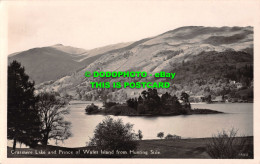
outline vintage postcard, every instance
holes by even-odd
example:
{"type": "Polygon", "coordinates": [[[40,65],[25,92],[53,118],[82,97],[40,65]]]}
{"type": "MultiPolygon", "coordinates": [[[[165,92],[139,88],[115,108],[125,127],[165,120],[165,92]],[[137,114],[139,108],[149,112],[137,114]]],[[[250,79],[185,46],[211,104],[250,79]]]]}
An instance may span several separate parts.
{"type": "Polygon", "coordinates": [[[0,163],[80,163],[84,162],[103,163],[173,163],[193,162],[208,163],[260,163],[259,144],[259,121],[257,84],[259,84],[257,63],[259,62],[260,0],[244,1],[218,1],[214,0],[192,1],[45,1],[25,1],[1,1],[1,82],[1,146],[0,163]]]}

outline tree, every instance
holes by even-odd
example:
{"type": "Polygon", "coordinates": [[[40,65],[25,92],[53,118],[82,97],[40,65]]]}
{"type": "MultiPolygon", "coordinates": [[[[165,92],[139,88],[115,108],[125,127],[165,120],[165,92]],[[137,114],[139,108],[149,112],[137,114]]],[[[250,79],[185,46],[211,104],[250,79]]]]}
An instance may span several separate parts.
{"type": "Polygon", "coordinates": [[[212,101],[211,95],[209,95],[205,97],[207,103],[211,103],[212,101]]]}
{"type": "Polygon", "coordinates": [[[135,109],[136,111],[138,106],[138,102],[137,98],[131,98],[126,101],[128,106],[135,109]]]}
{"type": "Polygon", "coordinates": [[[148,94],[146,90],[145,90],[141,92],[142,98],[143,100],[147,100],[148,96],[148,94]]]}
{"type": "Polygon", "coordinates": [[[7,135],[8,139],[13,139],[13,148],[15,151],[17,141],[23,143],[32,147],[37,144],[40,138],[40,128],[41,124],[39,115],[35,105],[37,101],[37,97],[34,94],[34,82],[29,81],[29,76],[25,73],[25,69],[21,65],[21,64],[14,60],[8,67],[8,94],[7,117],[7,135]]]}
{"type": "Polygon", "coordinates": [[[140,130],[138,130],[138,132],[137,136],[139,140],[142,140],[143,136],[142,131],[140,130]]]}
{"type": "Polygon", "coordinates": [[[173,104],[181,105],[180,104],[178,100],[178,97],[175,95],[171,97],[171,100],[173,104]]]}
{"type": "Polygon", "coordinates": [[[138,98],[138,104],[143,104],[143,99],[140,95],[138,98]]]}
{"type": "Polygon", "coordinates": [[[173,97],[167,92],[161,96],[161,100],[162,104],[166,104],[170,102],[168,101],[173,97]]]}
{"type": "Polygon", "coordinates": [[[135,104],[133,103],[135,103],[133,98],[130,98],[126,101],[128,106],[132,108],[134,108],[135,104]]]}
{"type": "MultiPolygon", "coordinates": [[[[191,109],[191,106],[189,100],[189,94],[188,94],[184,92],[182,92],[181,95],[181,101],[182,99],[185,104],[185,109],[191,109]]],[[[183,111],[185,115],[187,112],[186,110],[183,111]]]]}
{"type": "Polygon", "coordinates": [[[164,136],[164,132],[159,132],[157,135],[157,137],[162,139],[164,136]]]}
{"type": "Polygon", "coordinates": [[[137,110],[138,106],[138,102],[137,98],[134,98],[134,102],[133,100],[134,105],[134,109],[137,110]]]}
{"type": "Polygon", "coordinates": [[[40,113],[41,120],[43,124],[42,127],[42,143],[43,145],[47,145],[49,139],[53,139],[63,141],[67,139],[72,135],[70,131],[71,123],[67,121],[64,120],[64,115],[69,114],[69,112],[68,108],[65,108],[67,104],[65,101],[55,96],[55,93],[49,93],[45,92],[39,94],[39,99],[38,106],[40,113]]]}
{"type": "Polygon", "coordinates": [[[141,93],[143,100],[144,104],[147,106],[148,110],[154,112],[154,111],[156,112],[160,111],[157,109],[160,109],[161,105],[161,101],[159,95],[158,97],[158,93],[156,89],[153,89],[149,88],[146,92],[145,90],[141,92],[141,93]]]}
{"type": "Polygon", "coordinates": [[[182,92],[181,95],[181,101],[182,99],[185,103],[189,103],[189,96],[186,92],[182,92]]]}
{"type": "Polygon", "coordinates": [[[94,136],[90,140],[90,146],[96,146],[101,149],[110,151],[121,150],[123,151],[136,150],[137,146],[137,141],[136,143],[137,138],[132,128],[133,128],[133,124],[128,123],[124,124],[121,119],[114,120],[114,119],[108,116],[100,123],[99,123],[94,131],[94,136]]]}

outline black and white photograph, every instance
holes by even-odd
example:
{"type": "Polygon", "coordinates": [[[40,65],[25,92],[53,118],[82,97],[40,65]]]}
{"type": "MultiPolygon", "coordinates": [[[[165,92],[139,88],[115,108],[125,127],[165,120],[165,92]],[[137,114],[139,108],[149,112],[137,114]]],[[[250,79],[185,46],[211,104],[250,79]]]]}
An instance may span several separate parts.
{"type": "Polygon", "coordinates": [[[50,164],[54,159],[72,163],[78,158],[83,162],[90,160],[110,160],[121,159],[128,163],[130,158],[138,163],[144,163],[140,160],[157,159],[163,160],[188,159],[209,159],[217,163],[223,163],[216,159],[228,159],[232,162],[248,162],[259,163],[259,141],[255,138],[259,137],[259,118],[256,106],[258,94],[255,89],[257,84],[257,53],[259,53],[259,19],[256,14],[260,12],[260,1],[164,1],[22,1],[0,1],[2,16],[1,61],[1,101],[4,105],[1,110],[1,163],[25,163],[29,162],[36,163],[44,162],[47,157],[50,164]]]}

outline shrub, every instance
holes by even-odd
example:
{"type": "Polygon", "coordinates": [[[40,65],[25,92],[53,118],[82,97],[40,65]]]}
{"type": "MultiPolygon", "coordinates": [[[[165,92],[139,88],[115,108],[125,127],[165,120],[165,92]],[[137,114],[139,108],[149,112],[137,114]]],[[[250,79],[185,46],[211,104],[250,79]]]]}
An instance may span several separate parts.
{"type": "Polygon", "coordinates": [[[229,159],[236,158],[241,158],[242,153],[243,154],[245,154],[249,155],[248,153],[247,138],[243,137],[236,137],[237,133],[238,130],[237,130],[232,129],[227,132],[224,130],[216,135],[212,135],[214,136],[212,138],[208,140],[207,145],[207,151],[209,155],[213,158],[229,159]]]}
{"type": "Polygon", "coordinates": [[[109,108],[113,106],[118,105],[120,103],[112,102],[104,102],[104,105],[103,105],[105,108],[109,108]]]}
{"type": "Polygon", "coordinates": [[[127,151],[132,150],[136,150],[137,146],[137,141],[136,143],[137,138],[137,134],[135,134],[132,128],[133,128],[133,124],[128,123],[124,124],[121,119],[114,120],[114,119],[108,116],[100,123],[99,123],[94,131],[94,136],[90,140],[89,146],[97,146],[99,149],[111,151],[114,150],[114,151],[118,150],[127,151]]]}
{"type": "Polygon", "coordinates": [[[105,112],[105,114],[112,115],[116,115],[114,116],[121,115],[136,115],[137,113],[134,109],[125,105],[116,105],[114,106],[110,107],[112,108],[107,109],[103,112],[105,112]]]}
{"type": "Polygon", "coordinates": [[[92,103],[92,104],[87,106],[85,109],[86,113],[89,114],[97,113],[99,111],[98,106],[97,106],[92,103]]]}

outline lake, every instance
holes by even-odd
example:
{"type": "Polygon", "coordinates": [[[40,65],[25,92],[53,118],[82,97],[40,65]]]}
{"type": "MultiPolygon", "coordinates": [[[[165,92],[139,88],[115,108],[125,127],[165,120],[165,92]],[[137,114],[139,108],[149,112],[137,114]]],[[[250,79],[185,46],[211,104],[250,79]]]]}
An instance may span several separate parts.
{"type": "MultiPolygon", "coordinates": [[[[171,116],[155,117],[139,117],[117,116],[111,116],[114,118],[121,118],[124,123],[130,122],[130,123],[134,124],[134,129],[136,133],[140,129],[144,135],[143,139],[157,139],[157,132],[164,132],[165,136],[168,134],[173,134],[181,136],[183,138],[197,138],[210,137],[223,129],[228,130],[232,128],[239,129],[238,134],[240,135],[253,136],[253,103],[226,103],[224,104],[192,104],[192,108],[202,108],[211,109],[219,111],[225,112],[225,114],[192,115],[171,116]]],[[[85,108],[90,102],[71,102],[70,107],[70,114],[66,116],[66,120],[70,121],[72,124],[72,129],[73,137],[59,144],[59,146],[72,147],[82,147],[86,145],[86,142],[88,142],[90,137],[93,137],[93,132],[95,128],[105,117],[101,115],[85,115],[85,108]]],[[[55,141],[51,141],[50,144],[55,145],[55,141]]]]}

